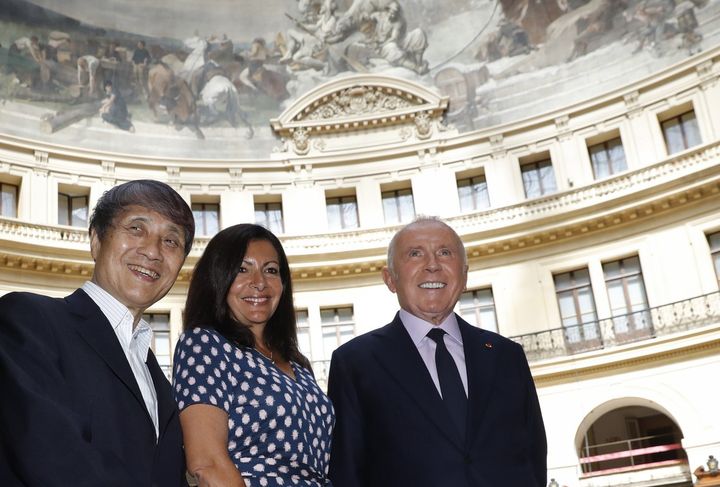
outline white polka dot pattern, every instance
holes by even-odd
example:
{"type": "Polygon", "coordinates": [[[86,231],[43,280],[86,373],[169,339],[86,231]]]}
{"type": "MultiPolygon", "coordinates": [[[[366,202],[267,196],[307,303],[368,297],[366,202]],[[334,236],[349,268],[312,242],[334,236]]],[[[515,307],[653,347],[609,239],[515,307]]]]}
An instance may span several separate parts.
{"type": "Polygon", "coordinates": [[[181,335],[175,351],[174,364],[174,394],[180,410],[197,403],[208,404],[221,408],[228,414],[229,437],[228,452],[249,486],[295,486],[330,487],[331,483],[327,478],[331,434],[334,423],[334,411],[329,398],[320,390],[310,372],[292,361],[291,365],[296,377],[295,381],[282,372],[264,356],[252,348],[234,346],[216,331],[202,328],[195,328],[181,335]]]}

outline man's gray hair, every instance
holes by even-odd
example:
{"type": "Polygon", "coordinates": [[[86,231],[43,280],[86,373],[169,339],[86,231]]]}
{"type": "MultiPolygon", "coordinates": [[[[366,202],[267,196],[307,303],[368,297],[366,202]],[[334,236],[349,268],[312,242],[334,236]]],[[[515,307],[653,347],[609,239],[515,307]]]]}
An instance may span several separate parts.
{"type": "Polygon", "coordinates": [[[413,227],[425,224],[439,224],[450,229],[456,238],[458,246],[462,251],[463,264],[467,266],[467,256],[463,241],[454,229],[440,218],[436,216],[426,215],[418,215],[412,222],[406,225],[396,232],[392,238],[388,246],[387,257],[387,268],[393,276],[397,276],[394,267],[394,258],[398,237],[405,231],[413,227]]]}

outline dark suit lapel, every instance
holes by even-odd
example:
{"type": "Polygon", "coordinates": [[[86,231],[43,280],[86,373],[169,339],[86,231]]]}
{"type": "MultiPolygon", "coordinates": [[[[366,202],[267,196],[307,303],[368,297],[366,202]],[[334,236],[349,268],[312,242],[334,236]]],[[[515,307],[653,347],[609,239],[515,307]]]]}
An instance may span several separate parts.
{"type": "Polygon", "coordinates": [[[82,290],[78,289],[71,295],[64,298],[68,305],[69,309],[77,318],[70,323],[95,352],[102,358],[119,379],[131,392],[146,412],[146,407],[132,370],[110,323],[95,302],[82,290]]]}
{"type": "Polygon", "coordinates": [[[382,367],[395,382],[399,388],[403,390],[409,395],[415,406],[453,443],[462,448],[462,440],[456,426],[452,422],[446,408],[418,351],[397,314],[392,323],[374,333],[380,340],[378,350],[375,356],[382,367]]]}
{"type": "Polygon", "coordinates": [[[176,403],[173,397],[171,388],[169,387],[168,381],[157,361],[151,349],[148,353],[147,362],[148,368],[150,372],[156,392],[158,407],[158,426],[160,438],[161,437],[176,409],[176,403]]]}
{"type": "Polygon", "coordinates": [[[480,329],[469,324],[456,315],[459,327],[462,335],[468,381],[468,414],[466,440],[470,446],[480,427],[492,388],[497,360],[495,354],[492,341],[492,335],[480,329]]]}

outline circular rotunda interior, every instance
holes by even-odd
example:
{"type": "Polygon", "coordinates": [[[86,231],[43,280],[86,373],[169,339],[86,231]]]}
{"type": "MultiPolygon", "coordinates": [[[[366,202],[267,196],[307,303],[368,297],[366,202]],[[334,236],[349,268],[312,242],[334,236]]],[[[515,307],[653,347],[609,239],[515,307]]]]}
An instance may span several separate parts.
{"type": "Polygon", "coordinates": [[[172,185],[192,207],[198,233],[174,289],[144,315],[156,333],[152,349],[169,374],[193,267],[213,234],[236,223],[257,222],[278,234],[290,260],[300,347],[324,387],[332,351],[347,340],[390,322],[399,305],[381,277],[389,241],[399,228],[420,215],[439,215],[461,235],[468,257],[468,282],[455,311],[473,325],[510,337],[524,347],[538,389],[548,440],[548,478],[566,487],[691,485],[709,455],[720,456],[719,392],[715,383],[720,336],[720,0],[266,0],[260,9],[256,2],[3,0],[0,10],[0,294],[19,290],[63,297],[93,275],[86,224],[96,202],[106,189],[132,179],[156,179],[172,185]]]}

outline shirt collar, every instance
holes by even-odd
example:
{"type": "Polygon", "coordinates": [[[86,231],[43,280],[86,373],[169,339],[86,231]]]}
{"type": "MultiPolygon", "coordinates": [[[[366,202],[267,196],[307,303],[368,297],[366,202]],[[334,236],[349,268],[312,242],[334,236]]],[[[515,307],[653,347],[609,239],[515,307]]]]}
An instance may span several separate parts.
{"type": "Polygon", "coordinates": [[[129,348],[130,342],[132,336],[142,336],[141,345],[141,356],[146,360],[152,337],[152,329],[146,321],[141,318],[136,327],[133,330],[133,316],[129,309],[121,303],[109,293],[92,281],[87,281],[83,284],[82,288],[97,305],[108,320],[119,339],[122,335],[125,338],[120,340],[123,348],[129,348]],[[129,324],[125,328],[123,324],[129,324]]]}
{"type": "Polygon", "coordinates": [[[417,347],[431,329],[438,328],[442,329],[455,341],[461,345],[463,344],[462,337],[456,317],[455,313],[450,313],[440,325],[435,325],[415,316],[403,309],[399,312],[400,319],[416,347],[417,347]]]}

